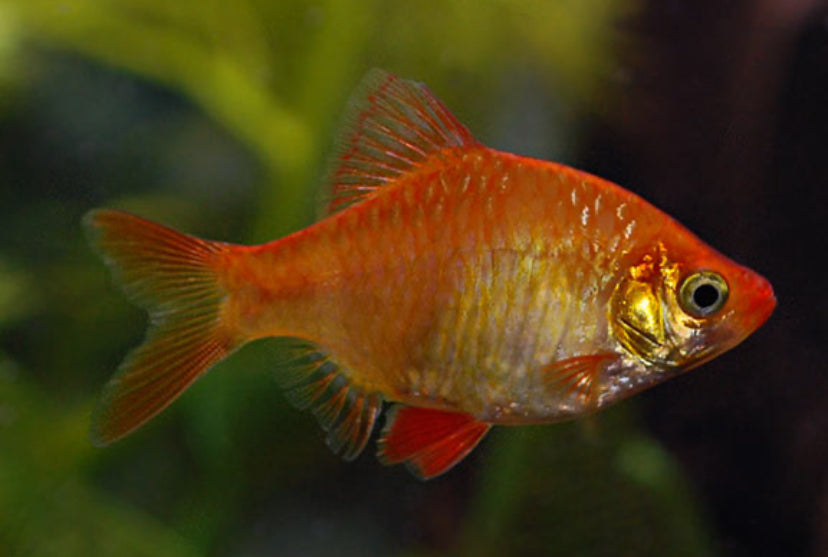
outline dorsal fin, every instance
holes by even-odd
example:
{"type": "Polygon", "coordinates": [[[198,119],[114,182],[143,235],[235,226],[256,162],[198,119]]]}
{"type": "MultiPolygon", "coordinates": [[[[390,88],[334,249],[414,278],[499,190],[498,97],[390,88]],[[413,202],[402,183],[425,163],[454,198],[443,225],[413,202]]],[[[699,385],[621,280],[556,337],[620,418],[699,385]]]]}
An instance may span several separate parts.
{"type": "Polygon", "coordinates": [[[368,73],[352,97],[345,115],[343,130],[338,139],[335,156],[329,179],[333,197],[328,211],[334,212],[362,199],[384,185],[418,166],[432,154],[446,148],[473,145],[477,143],[466,127],[461,124],[424,84],[402,79],[382,70],[374,69],[368,73]]]}

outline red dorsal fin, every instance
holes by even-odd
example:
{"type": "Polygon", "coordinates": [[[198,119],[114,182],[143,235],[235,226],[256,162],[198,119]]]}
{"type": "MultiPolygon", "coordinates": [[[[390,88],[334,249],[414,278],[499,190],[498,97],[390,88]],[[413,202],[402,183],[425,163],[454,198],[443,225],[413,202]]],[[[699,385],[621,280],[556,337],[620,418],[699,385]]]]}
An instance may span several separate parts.
{"type": "Polygon", "coordinates": [[[338,139],[336,154],[330,177],[333,199],[330,206],[331,212],[341,209],[369,195],[377,189],[418,166],[432,154],[446,148],[453,148],[477,144],[472,135],[431,92],[424,84],[402,79],[384,71],[376,69],[368,73],[352,97],[344,119],[343,130],[338,139]]]}
{"type": "Polygon", "coordinates": [[[544,372],[546,382],[550,389],[566,396],[575,396],[585,404],[589,404],[593,401],[594,387],[595,380],[602,365],[618,357],[613,354],[598,354],[578,356],[564,360],[557,361],[545,367],[544,372]]]}
{"type": "Polygon", "coordinates": [[[395,406],[388,414],[387,423],[380,438],[378,457],[383,464],[390,465],[405,462],[413,473],[421,479],[428,479],[446,472],[466,456],[480,441],[490,428],[490,424],[478,420],[469,414],[414,407],[395,406]]]}

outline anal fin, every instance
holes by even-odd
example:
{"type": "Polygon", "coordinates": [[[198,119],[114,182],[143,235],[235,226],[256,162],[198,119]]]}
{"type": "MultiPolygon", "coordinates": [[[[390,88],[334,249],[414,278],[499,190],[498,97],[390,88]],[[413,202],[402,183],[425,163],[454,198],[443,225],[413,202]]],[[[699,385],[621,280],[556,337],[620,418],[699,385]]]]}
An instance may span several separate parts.
{"type": "Polygon", "coordinates": [[[396,406],[388,414],[387,422],[379,443],[378,457],[383,464],[391,465],[405,462],[414,475],[422,479],[429,479],[447,471],[468,455],[490,429],[491,424],[480,421],[469,414],[416,407],[396,406]]]}

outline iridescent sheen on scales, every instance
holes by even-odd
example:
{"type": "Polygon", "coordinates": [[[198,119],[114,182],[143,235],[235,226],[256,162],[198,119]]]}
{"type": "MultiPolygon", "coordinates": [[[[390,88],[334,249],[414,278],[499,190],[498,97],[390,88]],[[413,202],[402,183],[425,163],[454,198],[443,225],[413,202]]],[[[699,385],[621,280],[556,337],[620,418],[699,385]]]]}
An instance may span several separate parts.
{"type": "Polygon", "coordinates": [[[289,336],[299,342],[294,363],[280,374],[289,399],[301,408],[310,408],[328,433],[329,444],[348,459],[357,457],[369,438],[383,401],[392,403],[380,441],[379,459],[388,464],[403,462],[425,479],[446,471],[472,450],[492,425],[554,422],[586,414],[702,363],[741,342],[769,316],[776,302],[768,281],[716,252],[671,218],[626,189],[564,165],[499,152],[479,144],[426,87],[376,70],[367,77],[351,104],[330,180],[333,196],[329,216],[302,231],[260,246],[242,246],[200,240],[118,211],[94,211],[86,218],[93,240],[132,298],[149,310],[152,324],[146,342],[133,351],[107,386],[93,421],[92,440],[104,445],[127,434],[169,405],[190,383],[219,360],[252,339],[289,336]]]}

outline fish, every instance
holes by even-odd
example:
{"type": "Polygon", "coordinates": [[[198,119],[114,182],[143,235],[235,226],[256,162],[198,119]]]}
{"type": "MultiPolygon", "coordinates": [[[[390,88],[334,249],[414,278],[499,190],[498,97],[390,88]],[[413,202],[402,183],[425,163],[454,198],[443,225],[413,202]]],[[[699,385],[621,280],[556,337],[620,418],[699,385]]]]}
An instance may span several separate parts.
{"type": "Polygon", "coordinates": [[[741,343],[769,318],[777,302],[767,279],[719,253],[671,217],[622,186],[568,166],[499,151],[482,145],[424,84],[373,69],[351,98],[328,179],[330,202],[328,214],[310,226],[268,243],[250,246],[200,239],[116,209],[93,209],[83,219],[89,238],[131,300],[149,312],[149,328],[144,342],[130,352],[105,387],[91,419],[90,439],[101,447],[120,439],[156,416],[211,367],[252,340],[274,337],[292,339],[291,360],[276,373],[288,401],[315,414],[333,451],[350,461],[363,451],[384,409],[388,410],[377,444],[380,463],[405,465],[421,480],[441,475],[465,458],[495,425],[515,426],[559,422],[584,416],[694,368],[741,343]]]}

